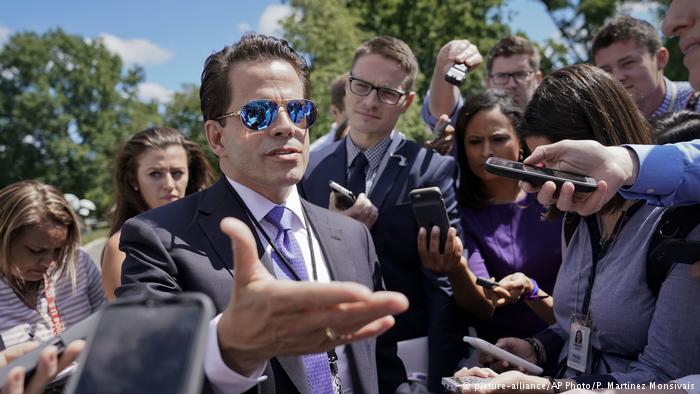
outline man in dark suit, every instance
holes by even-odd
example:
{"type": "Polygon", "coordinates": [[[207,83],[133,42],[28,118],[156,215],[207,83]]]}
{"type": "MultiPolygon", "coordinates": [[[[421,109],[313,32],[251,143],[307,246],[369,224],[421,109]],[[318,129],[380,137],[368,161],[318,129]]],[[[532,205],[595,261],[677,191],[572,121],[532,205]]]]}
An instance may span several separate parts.
{"type": "Polygon", "coordinates": [[[220,314],[211,323],[204,368],[213,392],[240,392],[253,388],[264,374],[268,379],[258,385],[262,392],[327,393],[338,385],[355,392],[378,393],[377,363],[402,366],[392,347],[375,346],[374,337],[392,327],[392,315],[407,309],[406,297],[390,292],[370,292],[382,286],[376,256],[369,231],[354,220],[301,201],[295,187],[303,175],[308,159],[308,127],[315,121],[316,106],[308,100],[309,71],[303,59],[282,40],[260,35],[246,35],[237,43],[211,55],[204,65],[200,95],[207,139],[225,175],[212,187],[131,219],[122,228],[120,248],[127,254],[122,270],[122,284],[116,296],[157,296],[180,291],[200,291],[210,296],[220,314]]]}
{"type": "Polygon", "coordinates": [[[299,187],[303,197],[319,206],[335,208],[335,200],[328,186],[330,180],[346,186],[358,196],[356,203],[342,213],[364,222],[371,230],[387,289],[402,292],[410,299],[409,312],[396,317],[396,326],[386,335],[397,341],[428,335],[429,348],[429,390],[436,392],[440,391],[441,376],[451,376],[457,364],[463,331],[466,327],[452,298],[452,292],[447,277],[426,269],[423,265],[436,266],[435,262],[421,261],[417,239],[419,230],[409,200],[409,193],[412,189],[436,186],[442,191],[451,223],[458,230],[450,232],[451,244],[459,243],[459,252],[455,257],[452,250],[441,255],[433,249],[424,255],[429,259],[461,258],[461,244],[455,235],[460,233],[455,187],[457,168],[453,158],[441,156],[408,140],[394,128],[401,114],[408,109],[415,97],[411,88],[418,66],[411,49],[401,40],[391,37],[374,37],[356,50],[347,86],[345,103],[349,119],[349,133],[347,138],[312,153],[308,169],[299,187]]]}

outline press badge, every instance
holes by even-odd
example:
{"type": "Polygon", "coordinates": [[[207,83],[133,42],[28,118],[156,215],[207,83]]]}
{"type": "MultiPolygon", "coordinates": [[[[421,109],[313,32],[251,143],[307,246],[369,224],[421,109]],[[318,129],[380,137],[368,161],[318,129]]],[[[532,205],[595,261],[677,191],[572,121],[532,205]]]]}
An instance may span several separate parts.
{"type": "Polygon", "coordinates": [[[569,336],[569,341],[567,361],[567,366],[582,373],[586,373],[589,365],[590,345],[590,338],[591,328],[586,324],[575,319],[572,319],[569,336]]]}

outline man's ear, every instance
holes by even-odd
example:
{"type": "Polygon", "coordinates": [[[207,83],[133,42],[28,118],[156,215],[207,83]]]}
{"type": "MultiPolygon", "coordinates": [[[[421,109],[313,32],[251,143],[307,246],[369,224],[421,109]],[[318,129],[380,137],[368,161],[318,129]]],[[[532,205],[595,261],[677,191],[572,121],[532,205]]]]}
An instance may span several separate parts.
{"type": "Polygon", "coordinates": [[[416,91],[412,91],[407,94],[403,104],[402,107],[402,113],[406,112],[414,100],[416,96],[416,91]]]}
{"type": "Polygon", "coordinates": [[[538,84],[542,82],[543,78],[543,74],[542,74],[541,70],[537,70],[534,77],[536,81],[538,84]]]}
{"type": "Polygon", "coordinates": [[[207,120],[204,125],[206,139],[210,148],[215,155],[219,157],[224,157],[226,154],[226,152],[223,140],[223,129],[221,125],[218,121],[212,120],[207,120]]]}
{"type": "Polygon", "coordinates": [[[670,55],[669,54],[668,50],[664,47],[662,46],[656,53],[655,58],[656,56],[657,70],[659,71],[663,71],[663,70],[668,63],[670,55]]]}

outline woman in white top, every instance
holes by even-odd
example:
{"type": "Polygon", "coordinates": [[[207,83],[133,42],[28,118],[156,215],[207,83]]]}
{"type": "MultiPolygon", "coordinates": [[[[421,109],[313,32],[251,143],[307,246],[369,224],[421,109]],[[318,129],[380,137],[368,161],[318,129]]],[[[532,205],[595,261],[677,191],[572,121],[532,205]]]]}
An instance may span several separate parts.
{"type": "Polygon", "coordinates": [[[44,340],[56,335],[90,315],[105,301],[100,275],[95,265],[87,254],[79,250],[79,228],[77,218],[67,202],[56,188],[33,180],[15,182],[0,190],[0,349],[35,339],[44,340]]]}

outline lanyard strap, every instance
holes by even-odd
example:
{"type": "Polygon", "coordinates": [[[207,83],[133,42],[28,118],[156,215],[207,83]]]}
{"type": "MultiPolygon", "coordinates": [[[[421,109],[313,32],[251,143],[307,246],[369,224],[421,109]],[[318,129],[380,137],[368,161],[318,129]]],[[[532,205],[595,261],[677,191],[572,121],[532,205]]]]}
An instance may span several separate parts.
{"type": "Polygon", "coordinates": [[[621,230],[629,219],[646,202],[642,201],[638,201],[628,209],[626,209],[616,223],[611,237],[604,240],[601,237],[600,230],[596,218],[597,215],[591,215],[585,218],[590,237],[592,258],[591,273],[589,277],[587,287],[582,306],[581,312],[582,316],[588,316],[593,287],[597,272],[597,267],[598,263],[607,253],[616,240],[621,230]]]}
{"type": "Polygon", "coordinates": [[[56,306],[55,297],[55,290],[52,282],[49,276],[45,274],[44,279],[45,286],[44,287],[44,295],[47,301],[48,312],[50,317],[50,322],[52,331],[55,337],[64,331],[64,327],[58,310],[56,306]]]}

